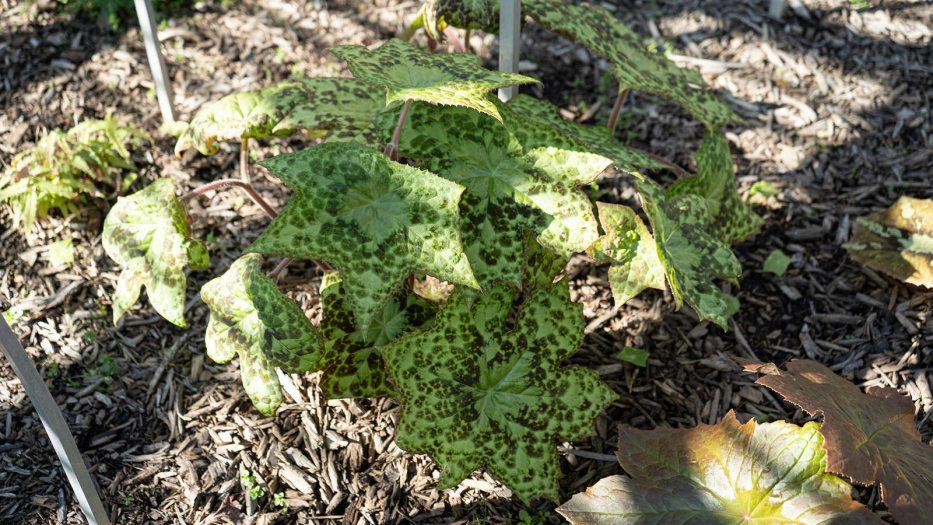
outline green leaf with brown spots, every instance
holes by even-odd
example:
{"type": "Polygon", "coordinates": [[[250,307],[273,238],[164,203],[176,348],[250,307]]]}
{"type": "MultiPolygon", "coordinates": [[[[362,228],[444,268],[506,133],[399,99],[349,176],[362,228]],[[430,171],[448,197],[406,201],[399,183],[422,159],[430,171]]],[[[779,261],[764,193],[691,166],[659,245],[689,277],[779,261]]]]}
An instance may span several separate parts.
{"type": "Polygon", "coordinates": [[[391,39],[373,51],[361,46],[349,45],[332,47],[332,51],[346,61],[353,75],[362,81],[385,87],[387,91],[386,103],[403,102],[407,100],[422,101],[438,105],[451,105],[468,107],[501,120],[495,105],[486,96],[489,91],[499,88],[519,84],[536,83],[534,79],[519,74],[498,72],[481,68],[481,58],[469,53],[430,53],[398,39],[391,39]]]}
{"type": "Polygon", "coordinates": [[[522,4],[524,12],[549,29],[581,43],[610,62],[621,89],[629,89],[666,97],[679,103],[710,128],[718,128],[726,124],[740,122],[739,117],[719,98],[712,92],[706,89],[702,77],[694,71],[678,67],[662,54],[649,52],[642,43],[639,36],[604,8],[587,4],[578,5],[558,0],[524,0],[522,4]]]}
{"type": "Polygon", "coordinates": [[[224,274],[206,283],[201,289],[200,295],[211,311],[205,339],[208,356],[219,363],[228,362],[235,354],[240,357],[241,374],[244,387],[257,409],[265,415],[272,415],[282,401],[275,366],[290,372],[318,371],[324,366],[324,352],[318,334],[299,306],[280,292],[274,280],[266,276],[261,269],[262,256],[248,253],[236,260],[224,274]]]}
{"type": "Polygon", "coordinates": [[[852,238],[844,247],[852,258],[858,262],[907,283],[929,288],[933,287],[933,199],[918,199],[904,196],[900,198],[885,211],[873,213],[857,219],[852,238]]]}
{"type": "Polygon", "coordinates": [[[328,272],[323,278],[321,286],[322,315],[321,332],[327,363],[327,367],[321,379],[321,387],[327,397],[333,399],[389,396],[394,398],[397,394],[387,380],[387,372],[378,346],[387,344],[399,338],[403,334],[422,327],[432,320],[436,313],[436,306],[408,291],[400,291],[383,307],[366,331],[360,330],[346,304],[345,293],[339,275],[335,272],[328,272]]]}
{"type": "Polygon", "coordinates": [[[922,525],[933,523],[933,455],[933,447],[924,441],[915,424],[915,407],[910,398],[902,395],[894,388],[870,387],[864,395],[860,388],[820,363],[810,360],[793,360],[786,364],[786,372],[772,365],[748,364],[745,369],[765,374],[755,382],[769,388],[813,416],[822,414],[823,422],[820,431],[825,440],[826,470],[845,477],[864,485],[878,484],[881,499],[900,525],[922,525]]]}
{"type": "Polygon", "coordinates": [[[701,148],[696,155],[698,171],[696,176],[678,180],[667,190],[671,197],[684,194],[695,194],[705,198],[708,212],[711,216],[708,232],[714,237],[728,244],[741,242],[760,231],[763,221],[742,199],[737,190],[731,155],[728,143],[724,135],[717,131],[707,131],[701,148]]]}
{"type": "Polygon", "coordinates": [[[723,328],[727,328],[729,319],[738,309],[739,304],[736,298],[721,291],[711,280],[717,278],[736,281],[741,273],[741,266],[729,246],[709,234],[710,217],[704,198],[691,194],[669,197],[661,186],[646,178],[636,180],[636,187],[642,198],[642,204],[651,225],[659,259],[664,267],[678,309],[685,300],[701,318],[711,320],[723,328]]]}
{"type": "Polygon", "coordinates": [[[138,192],[118,199],[104,221],[102,240],[103,248],[110,258],[123,267],[113,297],[113,320],[115,325],[126,311],[136,303],[142,287],[145,287],[151,304],[160,315],[177,326],[187,327],[184,312],[187,278],[185,272],[186,267],[197,270],[207,268],[209,261],[207,250],[203,243],[191,238],[189,219],[183,205],[177,197],[175,185],[171,179],[160,179],[138,192]]]}
{"type": "Polygon", "coordinates": [[[623,304],[647,288],[665,290],[665,268],[659,257],[656,242],[641,219],[632,209],[627,206],[597,202],[600,223],[606,233],[588,248],[587,254],[599,261],[612,263],[609,269],[609,282],[613,297],[617,305],[623,304]]]}
{"type": "Polygon", "coordinates": [[[481,295],[460,288],[442,309],[432,328],[406,336],[382,349],[392,379],[404,401],[395,441],[407,452],[430,454],[441,468],[441,488],[453,487],[477,469],[485,467],[492,476],[506,485],[524,502],[541,495],[556,500],[560,470],[556,447],[558,441],[579,439],[591,433],[594,421],[605,406],[617,397],[591,370],[560,365],[580,348],[584,325],[581,306],[570,302],[566,281],[535,291],[513,312],[514,290],[508,285],[497,285],[481,295]]]}
{"type": "Polygon", "coordinates": [[[882,525],[883,521],[851,497],[852,486],[826,471],[826,459],[818,424],[809,421],[802,427],[782,421],[758,424],[753,419],[742,425],[731,410],[720,423],[685,429],[660,428],[648,431],[625,427],[620,430],[618,459],[629,476],[616,475],[605,478],[556,509],[574,525],[637,525],[680,524],[731,525],[744,523],[814,525],[882,525]]]}
{"type": "Polygon", "coordinates": [[[376,124],[378,116],[384,112],[391,112],[396,118],[400,108],[386,108],[385,99],[379,90],[374,90],[372,86],[354,78],[304,78],[300,82],[305,94],[295,103],[291,110],[274,128],[274,133],[293,129],[324,130],[328,132],[327,141],[355,141],[381,148],[379,129],[376,124]]]}
{"type": "Polygon", "coordinates": [[[368,329],[379,311],[412,272],[422,272],[456,284],[478,287],[460,240],[460,218],[458,207],[463,187],[425,171],[391,161],[381,153],[353,143],[328,143],[317,147],[265,160],[260,163],[297,193],[251,247],[249,251],[302,259],[321,259],[333,263],[342,275],[349,305],[362,329],[368,329]]]}
{"type": "Polygon", "coordinates": [[[282,129],[277,127],[282,119],[290,113],[296,104],[307,97],[306,91],[299,82],[287,82],[278,85],[257,90],[234,93],[206,105],[199,110],[176,143],[175,152],[179,154],[189,147],[196,147],[203,155],[212,155],[218,151],[217,141],[247,138],[261,139],[276,136],[287,136],[295,130],[290,128],[282,129]]]}
{"type": "Polygon", "coordinates": [[[435,108],[421,104],[412,106],[398,150],[403,157],[420,159],[425,167],[466,188],[460,203],[460,213],[463,218],[462,232],[466,251],[478,282],[485,287],[501,279],[520,287],[524,247],[522,231],[533,232],[544,246],[565,258],[582,251],[598,237],[598,227],[589,197],[578,187],[593,181],[611,162],[606,158],[595,154],[552,147],[538,147],[525,151],[513,140],[509,129],[488,116],[463,108],[435,108]]]}
{"type": "Polygon", "coordinates": [[[568,121],[561,117],[558,107],[544,100],[520,94],[509,101],[501,112],[506,125],[521,144],[526,148],[549,146],[593,152],[609,158],[617,169],[631,173],[646,170],[664,169],[665,165],[654,160],[645,152],[625,145],[616,139],[605,126],[591,126],[568,121]]]}

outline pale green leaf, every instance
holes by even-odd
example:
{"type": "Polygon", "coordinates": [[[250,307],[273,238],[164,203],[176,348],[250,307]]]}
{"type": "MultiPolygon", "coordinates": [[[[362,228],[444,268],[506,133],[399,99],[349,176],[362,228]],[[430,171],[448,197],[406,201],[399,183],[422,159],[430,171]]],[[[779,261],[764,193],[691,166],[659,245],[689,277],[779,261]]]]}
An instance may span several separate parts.
{"type": "Polygon", "coordinates": [[[648,52],[638,35],[615,17],[611,12],[601,7],[586,4],[578,5],[560,0],[524,0],[522,4],[524,11],[542,25],[586,46],[610,62],[621,89],[631,89],[672,99],[682,105],[699,120],[714,129],[726,124],[740,122],[739,117],[720,99],[713,93],[705,88],[702,77],[694,71],[680,68],[662,54],[648,52]]]}
{"type": "Polygon", "coordinates": [[[501,120],[495,105],[486,96],[489,91],[499,88],[519,84],[536,83],[534,79],[519,74],[498,72],[481,68],[481,58],[469,53],[456,53],[444,54],[427,52],[398,39],[392,39],[372,51],[362,46],[349,45],[332,47],[332,51],[346,61],[353,75],[360,80],[387,88],[386,103],[401,102],[408,100],[428,102],[432,104],[464,106],[489,115],[501,120]]]}
{"type": "Polygon", "coordinates": [[[710,222],[707,230],[711,235],[727,244],[732,244],[743,241],[760,230],[763,222],[761,218],[742,199],[737,190],[731,155],[725,135],[717,131],[707,131],[701,148],[696,155],[698,171],[697,175],[679,180],[668,189],[669,196],[685,194],[695,194],[705,198],[707,210],[710,215],[710,222]]]}
{"type": "Polygon", "coordinates": [[[731,410],[720,423],[687,429],[660,428],[648,431],[624,427],[620,430],[618,458],[622,466],[631,477],[620,475],[605,477],[584,493],[578,493],[556,510],[574,525],[658,525],[662,524],[731,525],[750,523],[766,525],[881,525],[883,521],[851,497],[851,485],[826,471],[826,459],[818,424],[810,421],[802,427],[781,421],[759,424],[752,420],[742,425],[731,410]]]}
{"type": "Polygon", "coordinates": [[[647,288],[665,290],[665,267],[659,258],[656,242],[641,219],[632,209],[627,206],[597,202],[600,223],[606,233],[591,245],[587,250],[588,255],[601,262],[610,262],[609,275],[609,282],[613,297],[617,305],[623,304],[647,288]]]}
{"type": "Polygon", "coordinates": [[[202,107],[191,121],[186,131],[181,135],[176,143],[175,152],[179,154],[189,147],[196,147],[202,154],[211,155],[217,152],[217,140],[239,140],[243,138],[264,138],[289,135],[295,130],[277,128],[281,120],[289,114],[297,103],[307,98],[306,91],[299,82],[288,82],[257,90],[234,93],[202,107]]]}
{"type": "Polygon", "coordinates": [[[74,246],[71,238],[67,238],[55,242],[48,245],[48,254],[49,262],[52,267],[67,266],[71,266],[74,262],[74,246]]]}
{"type": "Polygon", "coordinates": [[[453,283],[478,287],[460,240],[460,218],[458,206],[463,187],[425,171],[391,161],[379,152],[351,143],[330,143],[296,153],[271,158],[260,163],[297,193],[251,247],[250,251],[303,259],[321,259],[333,263],[342,275],[349,305],[361,327],[367,329],[380,309],[412,272],[422,272],[453,283]]]}
{"type": "Polygon", "coordinates": [[[123,268],[115,291],[113,303],[113,319],[115,324],[136,301],[143,285],[154,308],[162,317],[181,327],[187,326],[184,316],[186,281],[185,268],[204,269],[208,263],[207,251],[202,242],[191,238],[189,222],[184,206],[177,197],[174,182],[170,179],[160,179],[142,190],[126,197],[120,197],[108,214],[104,222],[102,241],[105,252],[123,268]]]}
{"type": "Polygon", "coordinates": [[[855,261],[910,284],[933,288],[933,199],[918,199],[904,196],[900,198],[890,207],[882,212],[873,213],[857,219],[852,238],[844,247],[855,261]]]}
{"type": "Polygon", "coordinates": [[[636,181],[636,187],[642,198],[643,207],[649,219],[658,251],[658,257],[663,264],[672,293],[679,308],[685,300],[704,319],[709,319],[725,329],[729,319],[738,309],[739,304],[736,298],[721,291],[711,280],[717,278],[736,281],[741,273],[741,266],[728,246],[708,233],[710,218],[704,198],[690,193],[669,198],[663,188],[649,179],[641,178],[636,181]]]}
{"type": "Polygon", "coordinates": [[[230,361],[234,352],[240,357],[243,384],[254,404],[263,414],[271,415],[281,401],[275,367],[280,367],[289,372],[317,371],[324,367],[324,353],[318,334],[299,306],[280,292],[274,280],[266,276],[261,269],[261,255],[248,254],[236,260],[224,274],[206,283],[201,290],[201,298],[208,305],[211,315],[206,335],[207,356],[220,362],[230,361]]]}
{"type": "Polygon", "coordinates": [[[582,340],[583,324],[581,306],[571,303],[566,282],[534,291],[517,312],[513,311],[514,292],[510,286],[500,285],[477,297],[475,292],[458,290],[441,311],[432,328],[412,334],[382,348],[393,381],[404,400],[396,441],[407,452],[430,454],[442,469],[440,487],[450,488],[483,466],[525,502],[537,496],[556,498],[559,469],[556,443],[581,438],[591,432],[595,417],[617,396],[591,371],[576,367],[562,367],[561,363],[576,352],[582,340]],[[507,329],[509,319],[514,319],[512,330],[507,329]]]}
{"type": "Polygon", "coordinates": [[[598,237],[598,227],[589,197],[578,187],[593,181],[609,164],[609,159],[595,154],[550,147],[537,147],[526,151],[510,136],[510,129],[485,115],[462,108],[446,108],[442,110],[419,104],[412,107],[399,147],[401,156],[420,159],[427,168],[467,188],[460,201],[460,213],[464,220],[462,229],[466,252],[478,281],[484,287],[495,281],[506,280],[519,287],[524,249],[522,230],[534,233],[541,244],[565,258],[583,250],[598,237]]]}
{"type": "Polygon", "coordinates": [[[791,260],[782,250],[776,249],[771,252],[762,265],[762,269],[763,271],[772,273],[780,277],[784,275],[791,262],[791,260]]]}
{"type": "Polygon", "coordinates": [[[646,367],[648,358],[650,354],[646,350],[634,347],[626,346],[616,355],[617,359],[633,364],[640,367],[646,367]]]}

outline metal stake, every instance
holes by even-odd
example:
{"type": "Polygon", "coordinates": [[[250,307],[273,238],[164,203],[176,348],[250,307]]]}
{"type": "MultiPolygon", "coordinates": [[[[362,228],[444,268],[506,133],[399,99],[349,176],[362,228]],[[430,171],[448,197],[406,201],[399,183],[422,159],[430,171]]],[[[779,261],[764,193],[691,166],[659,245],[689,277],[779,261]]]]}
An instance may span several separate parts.
{"type": "Polygon", "coordinates": [[[27,353],[4,319],[0,315],[0,349],[9,361],[40,418],[80,506],[90,525],[110,525],[109,519],[96,488],[68,426],[61,411],[27,353]]]}
{"type": "MultiPolygon", "coordinates": [[[[518,72],[520,45],[521,0],[500,0],[500,6],[499,63],[499,71],[504,72],[518,72]]],[[[518,85],[499,89],[498,94],[499,99],[505,102],[518,94],[518,85]]]]}
{"type": "Polygon", "coordinates": [[[175,122],[175,116],[171,91],[164,59],[161,53],[160,46],[157,36],[157,30],[151,0],[134,0],[136,10],[144,40],[147,57],[155,84],[158,100],[164,123],[169,124],[175,122]]]}

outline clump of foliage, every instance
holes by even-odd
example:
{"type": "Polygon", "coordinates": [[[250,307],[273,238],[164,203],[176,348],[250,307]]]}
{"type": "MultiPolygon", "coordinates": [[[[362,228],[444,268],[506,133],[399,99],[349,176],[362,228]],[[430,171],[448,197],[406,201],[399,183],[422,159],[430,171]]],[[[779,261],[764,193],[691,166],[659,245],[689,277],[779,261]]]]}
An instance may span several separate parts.
{"type": "Polygon", "coordinates": [[[852,238],[844,246],[852,258],[860,263],[910,284],[933,288],[933,200],[901,197],[889,208],[881,212],[872,213],[857,219],[852,238]]]}
{"type": "MultiPolygon", "coordinates": [[[[179,326],[184,324],[186,268],[203,268],[208,262],[202,245],[193,239],[183,203],[211,189],[237,185],[268,213],[272,222],[225,274],[201,287],[201,297],[211,310],[205,342],[210,358],[221,363],[238,356],[245,390],[261,413],[273,415],[282,402],[277,372],[323,371],[322,388],[331,397],[391,396],[403,405],[397,440],[404,449],[431,454],[443,470],[441,485],[451,487],[478,468],[486,468],[525,501],[539,496],[557,499],[558,442],[586,437],[599,413],[617,396],[590,370],[562,364],[581,346],[584,325],[581,307],[573,303],[562,271],[570,257],[584,253],[611,267],[612,288],[619,305],[646,288],[670,288],[677,304],[690,304],[700,317],[725,327],[739,305],[735,298],[720,291],[717,280],[737,281],[741,270],[728,245],[754,233],[761,222],[737,196],[728,146],[718,127],[736,119],[727,106],[702,87],[698,76],[675,68],[661,56],[648,54],[610,14],[597,8],[571,28],[590,46],[592,32],[606,29],[620,82],[629,87],[666,95],[688,107],[708,128],[696,175],[667,188],[645,175],[669,165],[617,140],[610,126],[588,126],[564,121],[553,104],[522,95],[504,104],[489,93],[499,87],[538,82],[532,78],[483,69],[478,58],[466,53],[429,53],[396,39],[376,49],[341,45],[332,50],[346,61],[355,78],[310,78],[228,96],[200,110],[180,139],[176,151],[191,147],[212,155],[221,140],[238,140],[244,152],[250,141],[306,132],[323,143],[259,162],[295,192],[281,213],[268,206],[244,178],[218,180],[178,198],[170,181],[162,181],[120,202],[106,221],[105,248],[124,268],[114,303],[116,321],[145,286],[157,311],[179,326]],[[273,276],[292,259],[314,260],[324,270],[321,324],[313,327],[296,303],[279,290],[273,276]],[[611,166],[634,176],[642,210],[621,203],[596,201],[583,190],[611,166]],[[261,267],[267,256],[283,258],[268,276],[261,267]]],[[[437,29],[422,13],[421,27],[437,29]]]]}
{"type": "Polygon", "coordinates": [[[43,218],[55,208],[63,214],[73,213],[90,199],[98,199],[117,191],[128,182],[122,178],[123,171],[135,169],[131,159],[130,148],[149,138],[143,131],[121,124],[113,117],[98,120],[86,120],[66,131],[55,129],[43,136],[36,145],[16,154],[7,170],[0,177],[0,201],[9,205],[13,214],[13,226],[19,225],[27,234],[38,219],[43,218]]]}

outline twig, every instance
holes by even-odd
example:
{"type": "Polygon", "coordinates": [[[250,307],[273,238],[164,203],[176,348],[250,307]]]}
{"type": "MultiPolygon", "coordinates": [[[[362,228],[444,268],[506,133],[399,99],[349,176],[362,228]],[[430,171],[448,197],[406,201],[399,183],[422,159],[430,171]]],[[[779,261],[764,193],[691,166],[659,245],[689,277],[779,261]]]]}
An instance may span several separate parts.
{"type": "Polygon", "coordinates": [[[597,453],[564,447],[558,447],[558,451],[581,457],[598,461],[611,462],[617,462],[618,458],[614,455],[597,453]]]}
{"type": "Polygon", "coordinates": [[[193,190],[182,196],[180,200],[184,202],[202,195],[206,192],[226,187],[234,186],[242,189],[253,202],[262,208],[269,217],[275,218],[278,214],[256,191],[251,184],[241,180],[231,179],[222,179],[205,184],[193,190]]]}
{"type": "Polygon", "coordinates": [[[629,91],[628,89],[620,89],[611,112],[607,125],[610,133],[614,133],[617,124],[619,113],[627,98],[629,91]]]}
{"type": "Polygon", "coordinates": [[[240,163],[239,167],[241,180],[247,184],[251,184],[251,179],[249,167],[249,137],[241,137],[240,163]]]}
{"type": "Polygon", "coordinates": [[[464,42],[463,46],[465,51],[472,52],[470,41],[471,35],[471,28],[467,27],[464,31],[464,42]]]}
{"type": "Polygon", "coordinates": [[[393,161],[398,161],[398,146],[403,126],[413,100],[409,99],[405,101],[403,106],[390,142],[385,149],[383,153],[393,161]]]}

